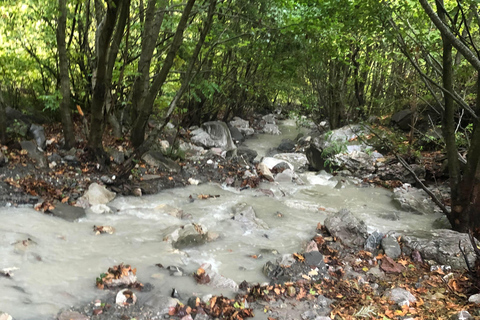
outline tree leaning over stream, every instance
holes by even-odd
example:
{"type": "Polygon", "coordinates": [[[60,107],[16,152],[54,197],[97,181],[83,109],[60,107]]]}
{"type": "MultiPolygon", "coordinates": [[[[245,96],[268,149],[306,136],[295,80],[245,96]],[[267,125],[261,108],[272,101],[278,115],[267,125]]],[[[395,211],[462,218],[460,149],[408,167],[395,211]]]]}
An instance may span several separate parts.
{"type": "MultiPolygon", "coordinates": [[[[443,131],[446,147],[451,194],[451,210],[447,216],[454,230],[465,232],[472,230],[478,237],[480,233],[480,127],[478,117],[480,113],[480,56],[474,40],[470,34],[472,30],[466,20],[467,15],[463,11],[467,9],[463,7],[465,3],[458,1],[455,10],[457,16],[453,20],[442,0],[436,0],[438,15],[427,0],[419,0],[421,6],[432,22],[440,32],[443,46],[442,59],[442,90],[444,99],[443,108],[443,131]],[[464,102],[454,90],[454,79],[452,51],[454,47],[477,73],[477,85],[475,107],[471,108],[464,102]],[[455,137],[455,129],[457,125],[454,118],[457,105],[465,109],[470,113],[473,123],[473,130],[465,164],[461,169],[459,157],[459,151],[455,137]],[[471,37],[463,38],[460,27],[464,28],[471,37]],[[456,24],[458,15],[461,21],[456,24]]],[[[469,7],[477,17],[477,23],[480,23],[478,16],[478,4],[472,3],[469,7]]]]}

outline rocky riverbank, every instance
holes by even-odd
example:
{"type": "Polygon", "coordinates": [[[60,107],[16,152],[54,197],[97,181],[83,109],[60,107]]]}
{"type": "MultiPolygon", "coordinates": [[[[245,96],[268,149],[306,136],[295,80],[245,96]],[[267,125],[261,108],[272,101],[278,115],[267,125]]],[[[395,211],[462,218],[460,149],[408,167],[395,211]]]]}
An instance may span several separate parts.
{"type": "MultiPolygon", "coordinates": [[[[130,289],[122,306],[117,304],[119,287],[99,300],[85,306],[63,311],[57,319],[213,319],[218,318],[241,319],[253,316],[253,311],[273,319],[313,319],[370,317],[438,319],[451,316],[466,317],[467,310],[475,317],[475,287],[463,271],[466,267],[464,257],[457,252],[459,242],[465,249],[466,258],[472,266],[476,258],[468,236],[442,229],[419,233],[368,233],[366,225],[347,211],[341,210],[328,217],[324,226],[317,226],[317,232],[303,252],[289,254],[265,263],[263,272],[272,282],[264,285],[241,283],[236,299],[213,296],[192,297],[164,296],[149,290],[148,284],[130,289]],[[133,294],[138,295],[138,299],[133,306],[133,294]]],[[[292,182],[302,184],[299,174],[310,169],[323,170],[328,163],[338,171],[328,182],[340,188],[353,183],[361,187],[374,182],[396,188],[393,197],[400,209],[421,214],[430,214],[437,210],[424,192],[411,186],[416,181],[409,172],[395,162],[392,156],[380,154],[365,142],[358,142],[366,127],[350,126],[329,133],[321,126],[312,126],[310,132],[293,140],[284,140],[260,161],[256,160],[256,151],[240,146],[245,138],[255,133],[278,134],[277,118],[273,114],[247,121],[237,118],[228,124],[217,121],[187,130],[169,128],[132,171],[128,180],[118,182],[116,173],[128,156],[129,144],[121,140],[109,142],[110,165],[107,171],[85,158],[81,142],[76,149],[62,152],[59,133],[48,127],[43,140],[21,141],[20,146],[3,147],[0,172],[0,203],[7,206],[32,205],[42,212],[73,221],[84,216],[87,209],[98,213],[110,211],[111,192],[137,196],[156,193],[164,189],[208,182],[214,182],[239,189],[256,188],[261,180],[272,183],[292,182]]],[[[193,277],[201,284],[208,284],[217,276],[204,265],[194,275],[184,274],[180,276],[193,277]]],[[[234,214],[245,223],[258,226],[260,222],[244,207],[234,214]]],[[[192,223],[187,236],[208,239],[196,225],[192,223]]],[[[429,174],[423,166],[417,166],[416,173],[422,180],[429,174]]],[[[446,189],[440,185],[433,190],[441,197],[446,197],[446,189]]],[[[265,195],[274,194],[270,189],[261,189],[265,195]]],[[[449,227],[447,223],[439,221],[440,226],[449,227]]]]}

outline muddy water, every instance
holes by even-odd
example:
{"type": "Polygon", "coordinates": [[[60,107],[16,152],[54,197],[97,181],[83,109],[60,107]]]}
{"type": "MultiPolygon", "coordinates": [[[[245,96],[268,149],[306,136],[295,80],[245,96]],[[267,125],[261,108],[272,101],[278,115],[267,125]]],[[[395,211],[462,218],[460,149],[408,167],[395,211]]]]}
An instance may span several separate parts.
{"type": "MultiPolygon", "coordinates": [[[[296,252],[313,236],[317,222],[323,222],[326,216],[343,208],[347,208],[366,221],[372,231],[376,229],[382,231],[410,229],[429,229],[436,216],[421,216],[399,211],[392,205],[389,191],[379,188],[360,188],[350,185],[342,189],[334,189],[337,182],[334,177],[327,174],[304,173],[301,177],[305,184],[282,183],[264,184],[260,187],[271,189],[275,196],[269,197],[256,190],[241,191],[216,184],[193,186],[165,191],[156,195],[138,198],[128,197],[119,197],[110,204],[115,210],[116,214],[100,215],[90,213],[80,222],[70,223],[57,218],[42,215],[30,208],[0,208],[0,268],[18,267],[12,278],[0,277],[0,310],[7,312],[17,319],[52,319],[60,308],[82,304],[100,296],[102,292],[95,288],[95,278],[111,266],[123,262],[137,268],[138,281],[152,283],[155,288],[167,296],[175,287],[185,299],[194,294],[199,295],[210,292],[231,295],[228,291],[215,291],[208,287],[196,285],[190,276],[170,277],[154,264],[181,266],[189,275],[204,262],[211,263],[219,273],[236,281],[266,282],[261,272],[264,263],[282,254],[296,252]],[[168,215],[161,209],[165,204],[178,208],[191,215],[191,221],[201,224],[209,231],[218,233],[219,239],[201,246],[180,251],[174,249],[164,239],[174,227],[183,225],[189,222],[168,215]],[[257,216],[268,225],[268,229],[246,228],[231,218],[232,206],[241,202],[249,203],[255,209],[257,216]],[[91,229],[95,225],[109,225],[116,229],[116,234],[95,236],[91,229]],[[219,195],[216,199],[198,200],[198,194],[219,195]],[[24,243],[14,243],[28,238],[32,240],[24,243]],[[392,216],[396,216],[400,220],[392,221],[392,216]],[[189,202],[190,194],[196,201],[189,202]],[[255,260],[252,255],[260,256],[255,260]]],[[[254,147],[257,141],[263,150],[271,145],[266,143],[273,140],[271,136],[262,136],[258,139],[249,141],[249,146],[254,147]]],[[[287,123],[281,130],[294,137],[297,133],[292,123],[287,123]]],[[[277,145],[281,139],[275,137],[277,145]]]]}

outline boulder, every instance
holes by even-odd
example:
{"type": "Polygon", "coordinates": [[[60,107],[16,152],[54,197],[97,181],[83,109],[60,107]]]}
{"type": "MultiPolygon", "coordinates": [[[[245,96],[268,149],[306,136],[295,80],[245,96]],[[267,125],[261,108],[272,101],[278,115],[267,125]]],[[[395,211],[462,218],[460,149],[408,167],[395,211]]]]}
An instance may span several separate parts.
{"type": "Polygon", "coordinates": [[[394,189],[392,197],[393,202],[400,208],[405,211],[412,212],[418,214],[433,214],[435,210],[435,206],[428,195],[424,190],[411,187],[409,184],[405,184],[402,186],[394,189]]]}
{"type": "Polygon", "coordinates": [[[112,150],[110,153],[110,155],[112,158],[114,163],[121,165],[125,160],[126,155],[125,154],[123,151],[116,150],[112,150]]]}
{"type": "Polygon", "coordinates": [[[86,217],[86,214],[84,209],[83,208],[71,206],[67,204],[61,203],[57,203],[51,213],[53,216],[61,218],[67,221],[73,222],[79,219],[86,217]]]}
{"type": "Polygon", "coordinates": [[[264,120],[266,124],[274,124],[278,123],[276,121],[276,116],[273,114],[268,114],[264,116],[262,116],[262,120],[264,120]]]}
{"type": "Polygon", "coordinates": [[[173,231],[168,237],[168,241],[171,241],[173,247],[179,249],[201,245],[208,241],[208,233],[206,227],[199,224],[191,223],[184,226],[182,226],[173,231]]]}
{"type": "Polygon", "coordinates": [[[241,157],[251,163],[252,163],[257,156],[258,155],[257,151],[248,148],[243,146],[239,146],[237,150],[237,156],[240,157],[241,157]]]}
{"type": "Polygon", "coordinates": [[[234,127],[230,125],[228,125],[232,139],[238,144],[238,143],[242,143],[245,141],[245,137],[244,136],[237,127],[234,127]]]}
{"type": "Polygon", "coordinates": [[[378,153],[368,153],[361,151],[355,151],[350,152],[337,154],[333,156],[332,163],[336,166],[340,168],[348,170],[353,176],[361,178],[373,174],[376,170],[376,163],[378,159],[384,157],[378,153]]]}
{"type": "Polygon", "coordinates": [[[373,232],[373,233],[369,235],[366,241],[364,248],[367,251],[374,253],[378,250],[382,242],[382,239],[384,235],[383,233],[376,231],[373,232]]]}
{"type": "Polygon", "coordinates": [[[408,291],[402,288],[394,288],[387,291],[384,296],[387,299],[394,302],[400,307],[404,305],[409,305],[412,303],[416,302],[417,299],[408,291]]]}
{"type": "Polygon", "coordinates": [[[208,151],[203,148],[204,147],[197,146],[191,143],[181,142],[180,142],[179,146],[179,150],[182,150],[186,157],[191,158],[198,159],[208,151]]]}
{"type": "Polygon", "coordinates": [[[263,127],[262,132],[266,134],[279,135],[281,134],[281,132],[276,124],[268,123],[263,127]]]}
{"type": "Polygon", "coordinates": [[[250,136],[254,134],[254,129],[252,128],[250,128],[249,122],[238,117],[234,117],[232,121],[229,122],[229,124],[233,127],[237,128],[244,136],[250,136]]]}
{"type": "Polygon", "coordinates": [[[268,229],[268,225],[262,220],[256,217],[256,214],[252,206],[245,203],[237,203],[232,209],[233,214],[232,219],[241,223],[244,228],[248,230],[257,229],[268,229]]]}
{"type": "Polygon", "coordinates": [[[215,288],[226,289],[227,289],[231,290],[235,292],[238,291],[238,284],[233,280],[225,277],[219,274],[215,271],[213,270],[212,265],[208,263],[204,263],[199,267],[204,270],[206,275],[210,278],[210,281],[206,284],[215,288]]]}
{"type": "Polygon", "coordinates": [[[185,215],[183,210],[172,206],[167,204],[161,204],[156,207],[155,206],[155,211],[159,213],[166,214],[177,218],[182,219],[185,215]]]}
{"type": "Polygon", "coordinates": [[[269,169],[271,170],[272,169],[277,165],[280,163],[287,163],[290,169],[293,170],[295,169],[293,165],[282,159],[275,157],[264,157],[261,162],[262,163],[269,169]]]}
{"type": "Polygon", "coordinates": [[[319,170],[325,169],[325,163],[327,160],[332,161],[332,157],[338,154],[349,154],[355,151],[359,152],[363,152],[368,154],[371,147],[357,141],[353,141],[360,135],[368,132],[368,127],[361,125],[348,125],[341,128],[331,131],[323,133],[317,133],[311,138],[309,147],[306,150],[306,155],[310,164],[314,169],[319,170]]]}
{"type": "Polygon", "coordinates": [[[413,112],[409,109],[404,109],[394,114],[391,118],[391,122],[395,125],[396,125],[401,129],[406,131],[411,129],[410,128],[413,112]]]}
{"type": "Polygon", "coordinates": [[[36,124],[32,124],[29,129],[29,132],[35,141],[37,145],[41,150],[45,150],[46,145],[46,141],[45,132],[43,126],[36,124]]]}
{"type": "Polygon", "coordinates": [[[263,163],[259,163],[257,167],[258,172],[264,177],[271,182],[275,181],[274,180],[274,177],[272,173],[266,164],[262,162],[263,163]]]}
{"type": "Polygon", "coordinates": [[[400,256],[402,252],[399,244],[395,237],[387,236],[381,240],[381,245],[383,250],[386,255],[393,259],[397,259],[400,256]]]}
{"type": "Polygon", "coordinates": [[[404,252],[409,251],[418,250],[424,260],[433,260],[438,264],[450,266],[454,269],[464,270],[467,267],[463,255],[459,253],[458,247],[460,242],[461,247],[465,249],[466,258],[473,267],[476,257],[467,234],[445,229],[438,229],[431,231],[414,231],[395,234],[396,237],[401,235],[401,244],[402,242],[404,252]]]}
{"type": "Polygon", "coordinates": [[[334,214],[327,217],[324,222],[325,226],[331,234],[333,236],[342,241],[343,244],[350,247],[363,247],[365,243],[368,236],[367,227],[364,221],[357,218],[349,211],[345,209],[343,209],[338,212],[334,214]]]}
{"type": "Polygon", "coordinates": [[[171,159],[164,156],[162,152],[158,151],[149,151],[141,157],[149,166],[156,167],[164,171],[173,173],[177,173],[181,171],[181,169],[180,165],[171,159]]]}
{"type": "Polygon", "coordinates": [[[38,149],[38,148],[35,142],[31,141],[21,141],[20,144],[23,150],[26,150],[29,157],[30,158],[36,162],[37,166],[41,167],[42,168],[46,168],[48,165],[47,159],[44,153],[38,149]]]}
{"type": "Polygon", "coordinates": [[[227,125],[223,122],[219,121],[211,121],[203,124],[201,129],[197,129],[192,131],[192,135],[191,141],[196,144],[208,148],[214,147],[218,147],[223,150],[228,151],[235,150],[236,148],[227,125]]]}
{"type": "Polygon", "coordinates": [[[82,206],[85,208],[89,206],[100,205],[100,204],[104,205],[108,203],[114,199],[116,195],[116,193],[109,191],[105,187],[100,185],[96,183],[91,183],[86,193],[80,198],[81,202],[86,204],[86,206],[82,206]]]}
{"type": "Polygon", "coordinates": [[[305,154],[301,153],[281,153],[274,155],[273,158],[284,161],[295,167],[292,169],[297,170],[307,165],[308,161],[307,157],[305,154]]]}
{"type": "MultiPolygon", "coordinates": [[[[377,174],[380,179],[385,180],[398,180],[402,182],[402,183],[415,184],[416,181],[412,174],[399,163],[393,164],[377,163],[377,174]]],[[[426,174],[425,167],[415,164],[411,164],[410,166],[414,171],[416,176],[420,179],[424,179],[426,174]]]]}
{"type": "Polygon", "coordinates": [[[292,140],[288,139],[283,139],[282,141],[277,148],[280,152],[286,152],[286,153],[294,151],[296,146],[294,142],[292,140]]]}

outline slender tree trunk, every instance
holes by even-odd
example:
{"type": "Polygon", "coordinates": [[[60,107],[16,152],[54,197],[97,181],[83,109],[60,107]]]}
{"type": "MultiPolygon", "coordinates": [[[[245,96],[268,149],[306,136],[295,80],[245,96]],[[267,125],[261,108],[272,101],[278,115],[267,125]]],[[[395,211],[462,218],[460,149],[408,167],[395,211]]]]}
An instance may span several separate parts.
{"type": "Polygon", "coordinates": [[[112,80],[113,76],[113,71],[120,46],[124,33],[130,10],[130,0],[125,0],[121,5],[118,21],[112,40],[110,49],[108,53],[107,66],[106,78],[105,82],[107,86],[105,104],[105,110],[106,116],[113,129],[114,135],[117,137],[121,137],[121,127],[119,122],[115,115],[115,108],[116,110],[115,102],[116,100],[112,94],[113,86],[112,80]]]}
{"type": "Polygon", "coordinates": [[[6,107],[3,99],[3,95],[1,91],[0,92],[0,144],[6,144],[7,139],[6,130],[7,125],[6,122],[6,107]]]}
{"type": "Polygon", "coordinates": [[[107,86],[106,82],[107,76],[107,65],[108,51],[110,47],[110,43],[117,19],[118,9],[123,0],[113,0],[108,2],[106,14],[97,29],[96,50],[96,76],[93,93],[91,108],[91,121],[89,139],[88,143],[90,150],[98,159],[103,164],[106,155],[105,154],[102,143],[104,120],[104,108],[107,86]]]}
{"type": "Polygon", "coordinates": [[[204,21],[204,24],[200,36],[193,53],[186,71],[184,79],[179,90],[178,90],[176,95],[170,104],[166,115],[166,119],[165,123],[167,123],[178,102],[181,98],[190,84],[193,79],[196,75],[193,71],[195,65],[198,59],[199,54],[204,43],[208,33],[211,28],[217,0],[210,0],[210,4],[208,10],[207,17],[204,21]]]}
{"type": "Polygon", "coordinates": [[[58,0],[59,12],[59,16],[56,34],[59,59],[60,81],[60,90],[62,95],[62,99],[60,103],[60,108],[61,118],[65,143],[64,148],[68,150],[75,146],[75,138],[73,129],[73,125],[71,117],[71,98],[69,73],[68,65],[68,61],[65,38],[67,9],[66,8],[66,0],[58,0]]]}
{"type": "Polygon", "coordinates": [[[142,34],[142,49],[138,65],[138,75],[135,79],[133,86],[133,90],[131,102],[131,113],[133,121],[137,118],[140,107],[143,103],[147,92],[148,92],[150,68],[157,40],[163,20],[166,6],[168,1],[162,0],[157,7],[157,0],[149,0],[145,14],[144,28],[142,34]]]}
{"type": "Polygon", "coordinates": [[[134,147],[137,148],[142,144],[145,138],[145,128],[153,109],[154,102],[164,83],[173,64],[175,56],[183,41],[183,34],[188,22],[191,11],[196,0],[188,0],[178,24],[169,52],[168,52],[161,70],[154,78],[153,82],[141,105],[139,105],[137,116],[133,124],[132,129],[131,140],[134,147]]]}

